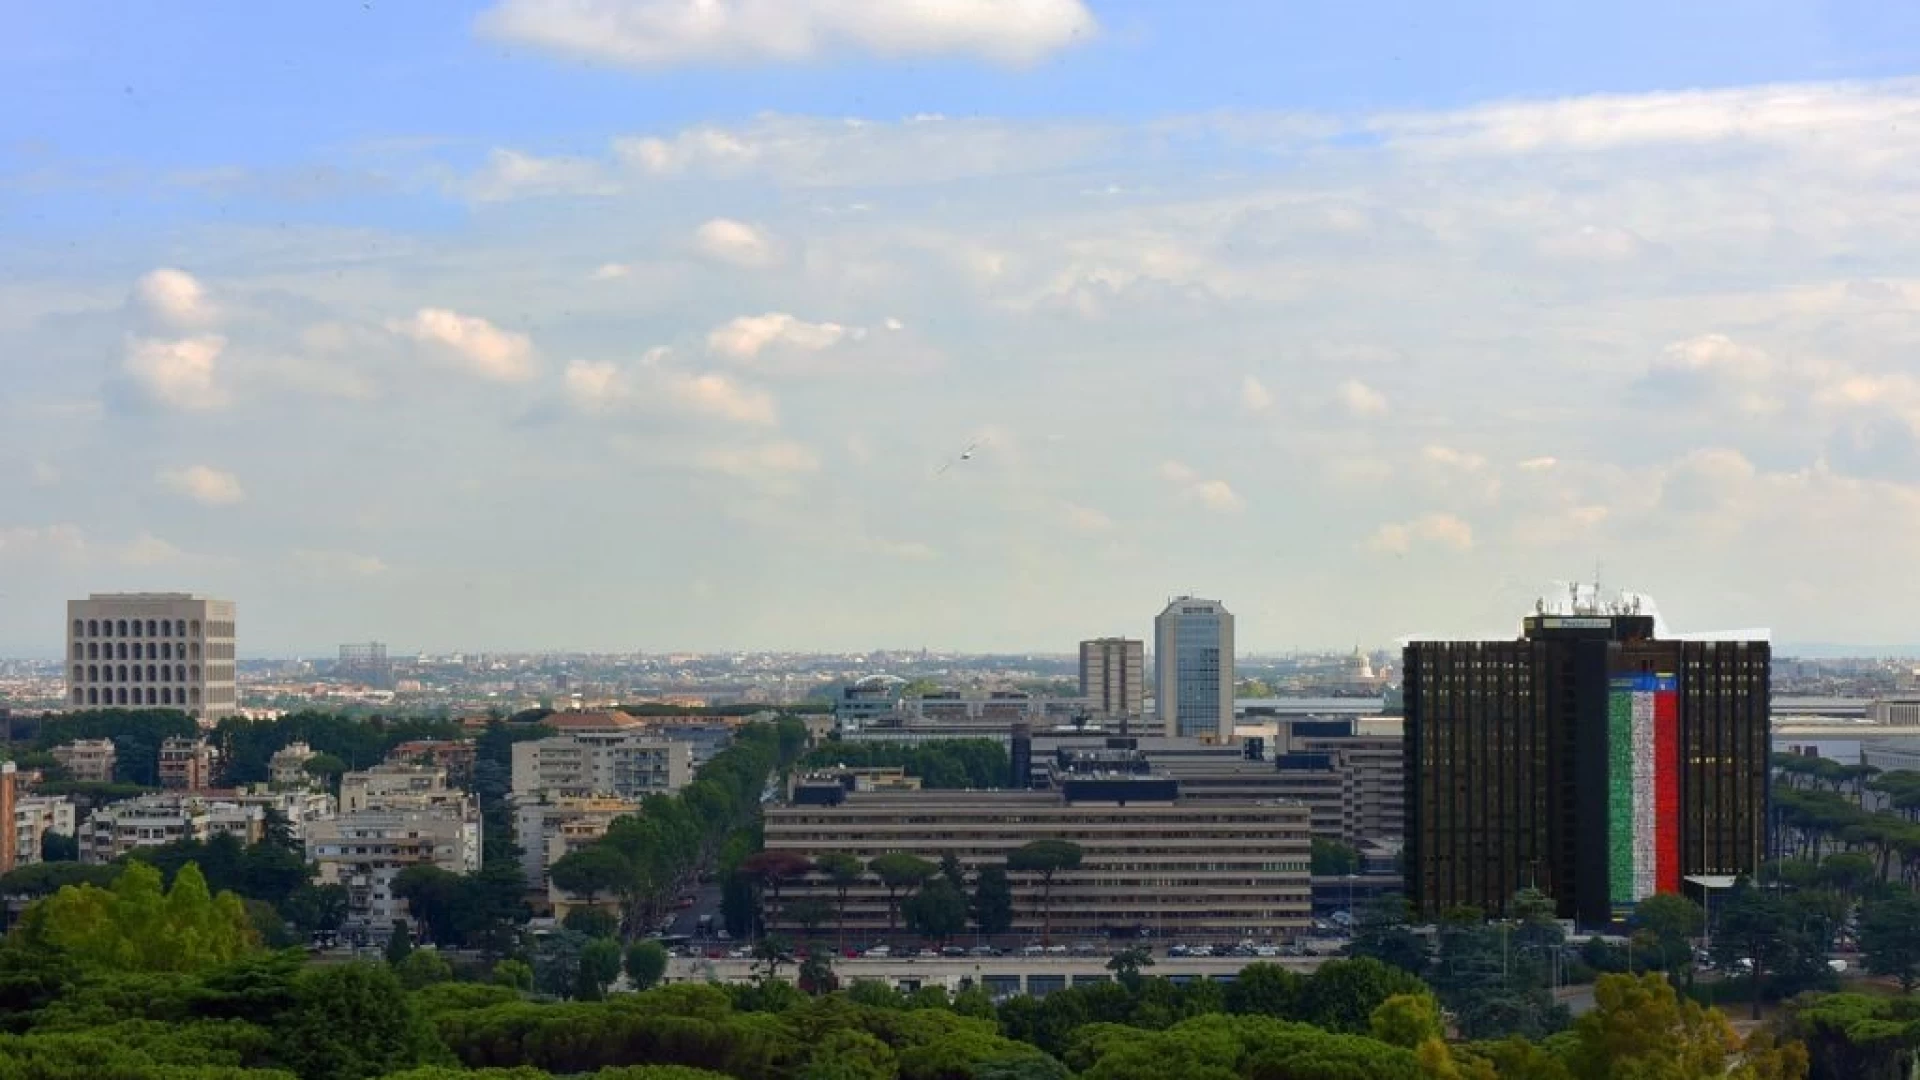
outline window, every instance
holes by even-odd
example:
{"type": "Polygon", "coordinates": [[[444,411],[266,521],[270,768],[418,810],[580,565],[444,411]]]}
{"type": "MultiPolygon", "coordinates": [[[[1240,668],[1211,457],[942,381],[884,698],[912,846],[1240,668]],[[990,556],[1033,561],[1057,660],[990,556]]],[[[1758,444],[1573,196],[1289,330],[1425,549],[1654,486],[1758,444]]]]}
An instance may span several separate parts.
{"type": "Polygon", "coordinates": [[[87,659],[97,659],[99,655],[99,647],[97,643],[93,642],[89,642],[87,646],[87,659]]]}
{"type": "Polygon", "coordinates": [[[119,687],[116,693],[116,703],[122,705],[127,704],[127,689],[124,687],[119,687]]]}
{"type": "MultiPolygon", "coordinates": [[[[126,665],[122,664],[117,666],[117,677],[115,681],[122,682],[128,681],[128,671],[126,665]]],[[[121,696],[124,698],[124,691],[121,696]]]]}
{"type": "Polygon", "coordinates": [[[149,618],[146,622],[146,635],[151,637],[156,635],[156,622],[149,618]]]}
{"type": "Polygon", "coordinates": [[[98,636],[98,620],[91,619],[87,621],[87,634],[89,637],[98,636]]]}
{"type": "Polygon", "coordinates": [[[190,673],[189,677],[192,681],[196,682],[200,681],[200,666],[194,665],[189,668],[190,673]]]}
{"type": "Polygon", "coordinates": [[[185,637],[187,632],[187,625],[185,619],[174,620],[174,636],[185,637]]]}
{"type": "Polygon", "coordinates": [[[174,666],[174,679],[177,681],[185,681],[187,677],[187,667],[181,663],[174,666]]]}
{"type": "Polygon", "coordinates": [[[190,630],[191,636],[196,637],[201,636],[201,628],[199,620],[192,620],[190,624],[190,630]]]}

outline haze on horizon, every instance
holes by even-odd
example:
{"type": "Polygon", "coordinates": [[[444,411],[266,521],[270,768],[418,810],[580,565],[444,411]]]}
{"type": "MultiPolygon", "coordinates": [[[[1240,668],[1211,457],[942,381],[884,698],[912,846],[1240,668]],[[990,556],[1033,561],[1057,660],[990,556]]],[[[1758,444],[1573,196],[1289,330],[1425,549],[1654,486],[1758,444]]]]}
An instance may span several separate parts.
{"type": "Polygon", "coordinates": [[[0,69],[0,364],[0,655],[51,654],[67,598],[108,590],[196,591],[235,600],[246,655],[316,653],[369,637],[417,650],[936,649],[1067,652],[1081,636],[1145,635],[1169,594],[1216,596],[1235,612],[1242,651],[1383,644],[1411,632],[1472,634],[1514,624],[1546,583],[1604,563],[1607,580],[1656,596],[1676,627],[1771,626],[1776,640],[1901,650],[1920,594],[1909,551],[1920,530],[1920,285],[1909,256],[1920,236],[1920,13],[1822,0],[1553,6],[1489,0],[1441,23],[1404,2],[1219,3],[1200,13],[1144,0],[720,0],[703,22],[674,0],[135,6],[94,2],[24,7],[0,69]]]}

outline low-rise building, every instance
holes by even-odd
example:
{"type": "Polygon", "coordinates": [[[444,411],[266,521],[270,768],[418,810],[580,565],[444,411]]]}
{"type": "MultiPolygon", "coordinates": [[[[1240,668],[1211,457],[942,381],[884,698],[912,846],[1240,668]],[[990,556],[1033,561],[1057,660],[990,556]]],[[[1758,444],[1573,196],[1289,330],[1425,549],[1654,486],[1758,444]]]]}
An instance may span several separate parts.
{"type": "Polygon", "coordinates": [[[403,810],[428,809],[445,805],[459,805],[467,800],[466,793],[449,786],[445,770],[436,767],[408,764],[381,764],[366,770],[342,774],[340,791],[340,812],[344,815],[370,809],[403,810]]]}
{"type": "Polygon", "coordinates": [[[385,760],[389,765],[414,765],[440,769],[445,773],[449,784],[463,788],[471,782],[476,756],[476,745],[469,741],[429,740],[414,740],[398,744],[389,751],[385,760]]]}
{"type": "Polygon", "coordinates": [[[15,866],[22,866],[40,862],[43,844],[48,833],[73,837],[76,833],[76,807],[68,798],[49,796],[25,796],[16,799],[14,806],[15,832],[15,866]]]}
{"type": "Polygon", "coordinates": [[[348,898],[348,927],[379,935],[391,930],[396,920],[408,917],[405,901],[393,895],[393,880],[407,867],[426,864],[457,874],[477,873],[481,863],[482,829],[478,808],[469,801],[464,804],[402,810],[366,809],[310,825],[305,841],[307,858],[317,866],[317,883],[343,886],[348,898]]]}
{"type": "Polygon", "coordinates": [[[513,747],[512,786],[517,802],[604,796],[632,799],[655,793],[670,794],[685,786],[693,775],[689,744],[633,730],[578,730],[559,736],[516,743],[513,747]]]}
{"type": "Polygon", "coordinates": [[[303,789],[315,786],[315,780],[305,769],[306,763],[317,755],[304,741],[296,741],[285,746],[271,756],[269,768],[270,783],[276,788],[293,789],[303,789]]]}
{"type": "MultiPolygon", "coordinates": [[[[1061,776],[1051,790],[958,791],[948,790],[847,792],[838,782],[801,786],[790,804],[765,809],[765,848],[813,858],[837,851],[865,860],[896,850],[936,861],[951,853],[969,870],[1004,864],[1010,852],[1034,840],[1059,839],[1078,844],[1084,855],[1079,867],[1057,873],[1052,884],[1052,925],[1054,934],[1226,940],[1294,938],[1308,929],[1311,897],[1308,810],[1301,803],[1277,800],[1197,802],[1182,797],[1179,782],[1161,774],[1094,771],[1061,776]]],[[[884,932],[888,924],[887,892],[876,880],[850,891],[844,913],[848,928],[863,936],[884,932]]],[[[1042,929],[1041,882],[1036,874],[1015,874],[1015,933],[1032,936],[1042,929]]],[[[835,889],[815,874],[782,890],[783,906],[808,895],[834,903],[835,889]]],[[[783,930],[796,931],[776,911],[771,920],[783,930]]]]}
{"type": "Polygon", "coordinates": [[[117,752],[112,740],[102,738],[79,740],[53,747],[52,754],[70,780],[86,783],[107,783],[113,781],[117,762],[117,752]]]}
{"type": "Polygon", "coordinates": [[[269,785],[254,785],[249,788],[219,795],[243,806],[257,806],[265,813],[274,813],[286,822],[292,839],[297,843],[304,841],[307,831],[313,823],[330,820],[336,816],[336,801],[332,795],[321,791],[276,789],[269,785]]]}
{"type": "Polygon", "coordinates": [[[213,749],[204,738],[190,738],[174,737],[163,740],[159,748],[158,765],[158,776],[160,787],[171,790],[201,790],[212,786],[213,749]]]}
{"type": "Polygon", "coordinates": [[[77,829],[81,862],[105,865],[139,847],[160,846],[186,840],[205,841],[222,834],[233,835],[244,844],[258,843],[263,837],[265,813],[261,806],[244,806],[234,801],[213,798],[201,793],[168,793],[139,796],[96,808],[77,829]]]}
{"type": "Polygon", "coordinates": [[[1287,725],[1284,748],[1274,761],[1286,783],[1282,796],[1302,800],[1312,807],[1315,836],[1354,844],[1367,840],[1402,837],[1405,818],[1404,740],[1397,736],[1362,734],[1351,719],[1336,720],[1294,721],[1287,725]]]}

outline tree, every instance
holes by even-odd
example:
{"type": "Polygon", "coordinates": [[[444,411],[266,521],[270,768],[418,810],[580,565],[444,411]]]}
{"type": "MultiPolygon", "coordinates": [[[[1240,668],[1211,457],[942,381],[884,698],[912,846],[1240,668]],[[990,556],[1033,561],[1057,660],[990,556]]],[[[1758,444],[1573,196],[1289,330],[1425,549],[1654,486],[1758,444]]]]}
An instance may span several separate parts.
{"type": "Polygon", "coordinates": [[[1898,977],[1903,993],[1910,993],[1920,978],[1920,895],[1905,887],[1893,887],[1863,902],[1860,929],[1860,943],[1870,972],[1898,977]]]}
{"type": "Polygon", "coordinates": [[[1318,837],[1311,839],[1311,873],[1315,876],[1343,876],[1357,873],[1360,866],[1360,857],[1357,849],[1340,841],[1318,837]]]}
{"type": "Polygon", "coordinates": [[[1346,953],[1352,957],[1369,957],[1416,975],[1422,974],[1428,966],[1429,951],[1427,943],[1410,929],[1410,907],[1403,897],[1394,895],[1360,906],[1346,953]]]}
{"type": "Polygon", "coordinates": [[[420,1065],[452,1062],[393,971],[383,964],[354,963],[307,968],[299,974],[294,985],[296,1005],[276,1030],[285,1065],[308,1080],[360,1080],[420,1065]]]}
{"type": "Polygon", "coordinates": [[[412,934],[408,923],[403,920],[396,920],[391,929],[384,950],[384,957],[389,965],[396,968],[403,964],[414,948],[412,934]]]}
{"type": "Polygon", "coordinates": [[[321,782],[328,791],[338,792],[339,777],[350,769],[347,762],[335,755],[328,753],[318,753],[304,762],[302,769],[306,774],[321,782]]]}
{"type": "Polygon", "coordinates": [[[812,869],[812,861],[798,852],[784,850],[767,850],[754,853],[741,862],[739,872],[757,885],[768,897],[776,912],[779,907],[779,892],[784,885],[802,877],[812,869]]]}
{"type": "Polygon", "coordinates": [[[838,986],[838,979],[832,967],[832,955],[824,949],[810,949],[799,967],[797,974],[797,984],[803,992],[815,996],[833,992],[838,986]]]}
{"type": "Polygon", "coordinates": [[[644,991],[657,984],[668,967],[669,957],[665,948],[656,941],[639,941],[628,946],[625,953],[625,971],[635,989],[644,991]]]}
{"type": "Polygon", "coordinates": [[[79,845],[76,837],[48,830],[42,833],[40,856],[43,862],[77,862],[79,855],[79,845]]]}
{"type": "Polygon", "coordinates": [[[964,894],[944,876],[935,876],[924,885],[901,906],[908,928],[929,939],[942,942],[951,936],[964,930],[967,919],[967,906],[964,894]]]}
{"type": "Polygon", "coordinates": [[[957,855],[951,851],[943,853],[939,861],[939,873],[959,894],[966,894],[967,884],[964,868],[957,855]]]}
{"type": "Polygon", "coordinates": [[[130,972],[194,972],[234,961],[258,949],[258,936],[239,897],[228,891],[212,897],[197,865],[189,863],[178,871],[170,888],[162,891],[160,870],[136,860],[128,864],[106,889],[87,884],[66,886],[27,909],[17,931],[21,942],[33,950],[59,953],[85,969],[130,972]]]}
{"type": "Polygon", "coordinates": [[[561,923],[565,929],[592,938],[613,938],[619,935],[620,926],[618,917],[603,909],[592,907],[577,907],[568,911],[561,923]]]}
{"type": "Polygon", "coordinates": [[[1060,871],[1075,869],[1082,863],[1083,849],[1073,842],[1059,839],[1043,839],[1033,841],[1011,852],[1008,857],[1008,869],[1013,872],[1039,874],[1042,885],[1042,897],[1043,943],[1050,942],[1052,887],[1055,875],[1060,871]]]}
{"type": "Polygon", "coordinates": [[[349,912],[348,896],[344,887],[336,884],[302,886],[289,895],[282,912],[294,927],[304,935],[337,932],[345,921],[349,912]]]}
{"type": "Polygon", "coordinates": [[[1634,908],[1630,925],[1650,936],[1659,967],[1669,972],[1670,980],[1677,969],[1691,974],[1691,942],[1701,934],[1705,926],[1705,913],[1699,905],[1679,894],[1662,893],[1642,899],[1634,908]]]}
{"type": "Polygon", "coordinates": [[[873,859],[868,868],[881,882],[888,892],[888,923],[889,935],[896,930],[899,908],[899,896],[902,890],[916,888],[937,873],[937,865],[910,854],[896,851],[883,854],[873,859]]]}
{"type": "Polygon", "coordinates": [[[1720,907],[1713,935],[1713,949],[1716,961],[1722,968],[1731,970],[1743,961],[1750,962],[1753,989],[1751,1015],[1754,1020],[1759,1020],[1765,974],[1787,928],[1784,906],[1776,894],[1757,888],[1744,880],[1737,884],[1731,895],[1720,907]]]}
{"type": "Polygon", "coordinates": [[[1401,970],[1370,959],[1335,959],[1324,964],[1301,984],[1295,1018],[1326,1030],[1356,1034],[1369,1031],[1373,1012],[1394,995],[1425,993],[1428,988],[1420,980],[1401,970]]]}
{"type": "Polygon", "coordinates": [[[1143,978],[1142,969],[1155,965],[1151,950],[1133,945],[1112,956],[1106,966],[1107,970],[1114,972],[1119,983],[1130,991],[1137,991],[1143,978]]]}
{"type": "Polygon", "coordinates": [[[799,926],[807,936],[811,936],[816,933],[819,927],[829,921],[834,915],[834,906],[828,902],[819,898],[807,897],[788,903],[783,914],[786,921],[799,926]]]}
{"type": "Polygon", "coordinates": [[[1231,1013],[1243,1015],[1260,1015],[1284,1018],[1295,1016],[1305,979],[1299,974],[1271,963],[1255,963],[1244,967],[1225,989],[1225,1008],[1231,1013]]]}
{"type": "Polygon", "coordinates": [[[970,914],[979,933],[989,936],[1005,933],[1012,927],[1014,914],[1011,884],[1004,868],[996,866],[981,867],[976,876],[970,914]]]}
{"type": "Polygon", "coordinates": [[[844,947],[845,927],[845,909],[848,892],[864,878],[866,871],[865,864],[855,856],[842,852],[831,852],[819,857],[815,862],[815,870],[824,874],[836,893],[835,917],[839,942],[844,947]]]}
{"type": "Polygon", "coordinates": [[[417,990],[433,984],[452,980],[453,974],[451,966],[436,950],[416,949],[408,953],[399,964],[395,965],[395,973],[403,985],[410,990],[417,990]]]}
{"type": "Polygon", "coordinates": [[[1595,1007],[1574,1023],[1564,1061],[1574,1080],[1611,1080],[1616,1077],[1664,1077],[1676,1080],[1705,1080],[1729,1076],[1798,1078],[1806,1075],[1806,1050],[1797,1044],[1771,1046],[1763,1039],[1743,1045],[1722,1013],[1678,996],[1670,983],[1659,975],[1602,975],[1595,985],[1595,1007]]]}
{"type": "Polygon", "coordinates": [[[604,997],[607,988],[621,973],[623,956],[619,943],[607,938],[596,938],[588,941],[580,950],[576,997],[582,1000],[598,1000],[604,997]]]}
{"type": "Polygon", "coordinates": [[[497,962],[492,970],[491,978],[494,985],[509,987],[521,993],[529,991],[533,988],[534,974],[532,967],[523,961],[509,958],[497,962]]]}
{"type": "Polygon", "coordinates": [[[602,895],[615,893],[622,889],[633,876],[633,867],[624,855],[610,846],[598,843],[587,845],[568,853],[552,863],[549,869],[550,880],[557,887],[580,898],[583,903],[591,905],[602,895]]]}
{"type": "Polygon", "coordinates": [[[780,967],[793,961],[792,943],[780,935],[769,935],[758,942],[753,950],[756,978],[763,984],[777,981],[780,967]]]}
{"type": "Polygon", "coordinates": [[[1386,1043],[1413,1049],[1433,1039],[1445,1039],[1438,1002],[1429,993],[1393,995],[1380,1004],[1370,1016],[1369,1027],[1372,1037],[1386,1043]]]}

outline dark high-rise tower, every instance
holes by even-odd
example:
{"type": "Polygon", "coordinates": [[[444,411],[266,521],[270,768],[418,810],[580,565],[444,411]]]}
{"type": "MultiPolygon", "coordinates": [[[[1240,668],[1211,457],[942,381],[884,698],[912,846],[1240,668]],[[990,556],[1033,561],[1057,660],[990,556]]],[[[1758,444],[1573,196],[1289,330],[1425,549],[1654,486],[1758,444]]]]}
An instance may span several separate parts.
{"type": "Polygon", "coordinates": [[[1518,641],[1410,642],[1404,656],[1406,799],[1405,871],[1408,899],[1429,917],[1456,905],[1503,911],[1517,890],[1531,885],[1557,898],[1560,916],[1591,926],[1620,919],[1638,900],[1657,892],[1677,892],[1688,876],[1752,874],[1764,858],[1768,798],[1770,646],[1764,641],[1658,640],[1652,615],[1581,605],[1571,615],[1530,615],[1518,641]]]}

